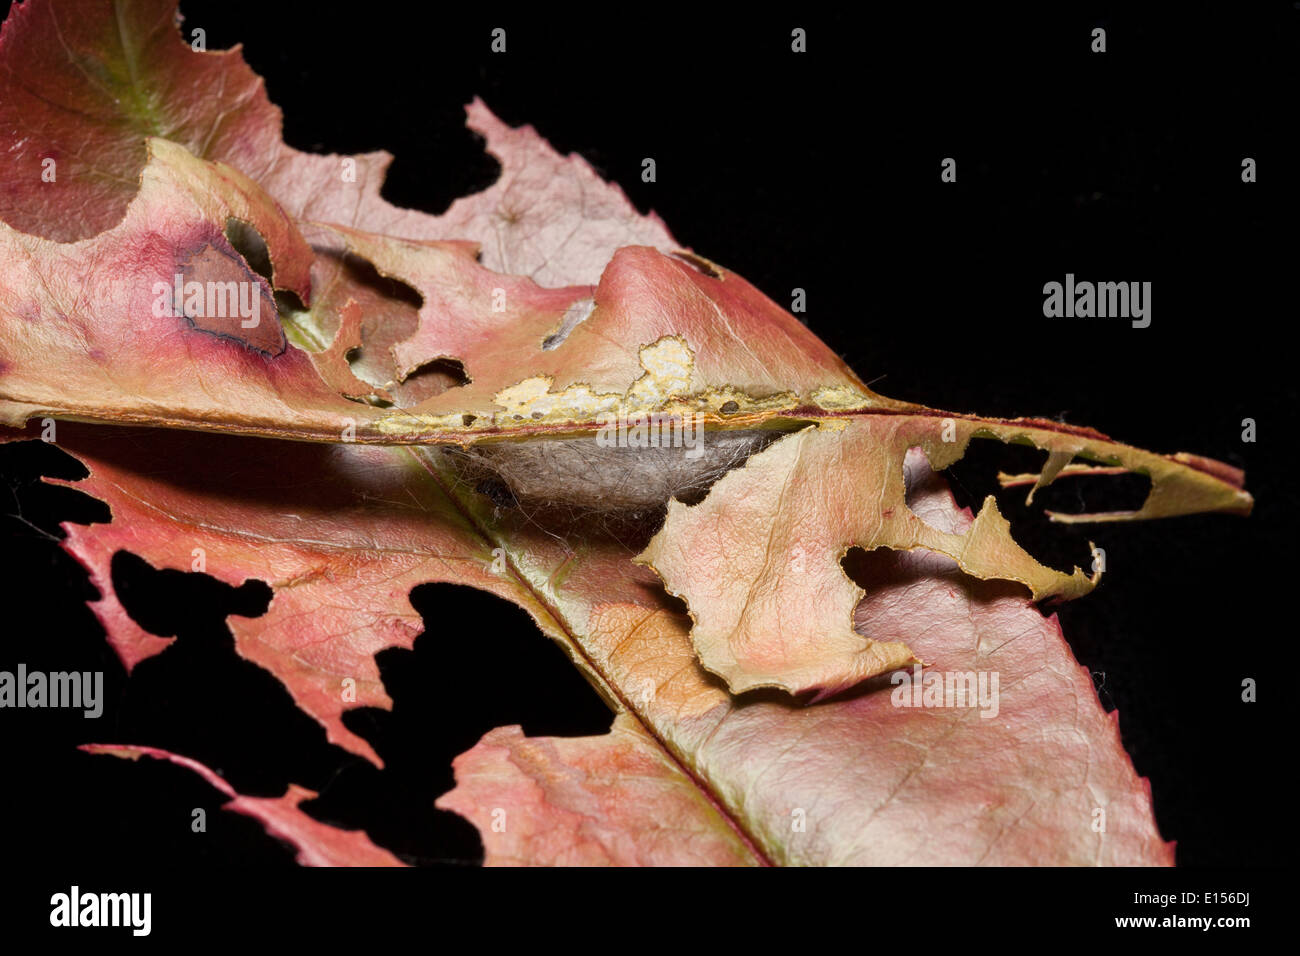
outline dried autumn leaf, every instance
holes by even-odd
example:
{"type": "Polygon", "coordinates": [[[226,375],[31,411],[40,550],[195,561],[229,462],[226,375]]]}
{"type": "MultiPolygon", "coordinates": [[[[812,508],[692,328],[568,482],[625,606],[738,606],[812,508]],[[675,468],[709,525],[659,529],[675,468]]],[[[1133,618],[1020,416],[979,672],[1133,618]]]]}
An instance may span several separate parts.
{"type": "MultiPolygon", "coordinates": [[[[925,746],[927,770],[937,779],[984,763],[989,753],[1014,754],[1014,772],[978,773],[979,787],[934,790],[941,807],[968,800],[971,820],[991,824],[1034,808],[1000,847],[980,825],[960,836],[949,827],[926,859],[960,861],[1167,862],[1168,850],[1154,837],[1148,802],[1091,690],[1088,676],[1073,664],[1053,622],[1043,620],[1023,598],[1001,593],[969,593],[962,577],[946,581],[920,560],[918,576],[911,556],[895,555],[899,570],[883,569],[872,578],[882,584],[862,613],[866,630],[876,626],[869,609],[892,615],[889,624],[918,628],[926,636],[915,649],[944,670],[973,669],[991,654],[1004,654],[1005,634],[1019,634],[1016,650],[1034,652],[997,665],[1016,690],[1003,693],[999,715],[1011,739],[990,740],[996,725],[971,730],[967,752],[948,743],[904,744],[911,738],[953,740],[935,721],[962,718],[963,713],[908,711],[892,707],[883,690],[813,708],[770,702],[736,707],[695,663],[687,634],[689,622],[663,601],[652,581],[628,573],[626,553],[593,547],[575,558],[543,533],[522,522],[501,539],[513,541],[514,600],[527,591],[549,604],[541,623],[555,636],[568,637],[570,650],[622,707],[637,714],[668,753],[676,755],[738,821],[721,823],[721,835],[741,825],[772,862],[881,862],[916,858],[916,836],[894,838],[888,826],[868,845],[845,857],[833,851],[862,820],[861,813],[833,813],[824,821],[814,817],[812,847],[783,846],[789,814],[835,796],[818,792],[830,781],[850,778],[848,800],[870,804],[858,791],[866,780],[889,780],[906,769],[897,748],[925,746]],[[1085,796],[1110,808],[1110,834],[1104,852],[1085,823],[1085,796]],[[753,787],[747,781],[760,766],[776,778],[764,786],[765,800],[739,799],[753,787]],[[815,726],[816,746],[792,751],[783,741],[807,736],[815,726]],[[1045,786],[1056,796],[1026,805],[1019,801],[1045,786]],[[988,806],[1004,807],[1007,817],[985,817],[988,806]],[[1081,749],[1075,758],[1061,745],[1069,740],[1081,749]],[[1033,754],[1034,741],[1051,746],[1044,754],[1033,754]],[[935,596],[915,594],[918,587],[935,589],[935,596]],[[785,798],[784,789],[796,785],[803,789],[785,798]],[[1073,758],[1078,769],[1061,775],[1073,758]]],[[[336,527],[374,525],[376,501],[399,501],[385,486],[393,478],[359,486],[310,459],[304,475],[285,468],[282,456],[271,474],[244,474],[228,485],[250,499],[243,522],[264,520],[282,510],[275,500],[278,483],[291,490],[302,508],[304,485],[328,493],[317,513],[329,512],[336,527]],[[351,509],[332,492],[340,487],[356,497],[351,509]]],[[[117,523],[74,530],[70,545],[82,558],[93,553],[103,581],[120,532],[136,529],[131,546],[160,566],[187,567],[188,553],[167,555],[176,534],[151,534],[139,515],[128,525],[119,506],[158,494],[135,475],[124,473],[95,487],[114,507],[117,523]]],[[[332,630],[319,613],[347,594],[353,613],[371,615],[387,600],[395,615],[411,617],[402,586],[378,593],[366,582],[367,566],[349,559],[323,576],[324,592],[306,598],[320,624],[306,639],[332,630]]],[[[302,586],[290,580],[287,591],[279,587],[267,617],[234,622],[237,632],[273,649],[282,642],[291,650],[295,634],[275,621],[302,616],[279,602],[302,586]]],[[[581,772],[565,802],[558,793],[526,814],[527,830],[513,829],[510,840],[552,827],[550,799],[566,820],[598,803],[582,797],[581,772]]],[[[153,480],[195,500],[173,516],[200,515],[211,525],[222,476],[216,476],[211,498],[189,478],[173,473],[153,480]]],[[[214,547],[212,572],[236,582],[241,553],[204,537],[214,547]]],[[[469,560],[449,562],[445,553],[438,560],[458,575],[432,574],[427,564],[416,577],[483,581],[469,560]]],[[[374,475],[378,456],[413,453],[352,446],[331,451],[365,463],[364,473],[374,475]]],[[[245,457],[212,446],[191,454],[192,467],[210,475],[212,460],[231,462],[245,457]]],[[[85,428],[85,435],[129,458],[130,446],[122,432],[85,428]]],[[[264,546],[241,554],[260,559],[250,570],[273,581],[282,579],[263,562],[286,562],[264,546]]],[[[458,763],[461,787],[479,788],[484,759],[458,763]]],[[[67,443],[99,475],[105,471],[75,434],[67,443]]],[[[325,658],[305,658],[306,668],[287,676],[292,691],[325,658]]],[[[176,434],[177,441],[207,444],[250,440],[176,434]]],[[[431,512],[399,508],[425,534],[431,512]]],[[[652,822],[661,839],[664,829],[685,822],[661,815],[652,822]]],[[[162,456],[170,471],[185,457],[173,446],[162,456]]],[[[492,860],[496,838],[489,821],[480,821],[492,860]]],[[[628,852],[644,862],[657,857],[635,843],[628,852]]],[[[327,638],[320,649],[334,654],[350,646],[327,638]]],[[[245,524],[243,534],[254,540],[284,535],[267,534],[245,524]]],[[[913,509],[938,527],[942,518],[912,502],[913,509]]],[[[365,646],[341,671],[374,652],[365,646]]],[[[464,806],[463,797],[444,800],[445,807],[464,806]]],[[[927,790],[909,796],[927,806],[927,790]]],[[[491,562],[485,545],[479,549],[479,562],[491,562]]],[[[399,517],[388,515],[380,522],[394,527],[399,517]]],[[[502,846],[503,856],[519,850],[502,846]]]]}
{"type": "MultiPolygon", "coordinates": [[[[964,572],[980,579],[997,579],[1021,583],[1035,601],[1047,597],[1073,598],[1090,590],[1100,578],[1076,568],[1068,575],[1042,566],[1015,542],[991,495],[969,528],[959,534],[939,529],[921,520],[905,502],[903,461],[910,448],[921,447],[937,469],[959,458],[974,435],[1031,443],[1049,452],[1048,462],[1035,487],[1050,483],[1059,464],[1076,456],[1123,464],[1126,469],[1151,476],[1153,487],[1138,512],[1101,516],[1108,520],[1144,518],[1202,510],[1248,513],[1252,501],[1229,472],[1197,473],[1179,461],[1121,446],[1087,431],[1051,430],[1054,423],[946,421],[930,416],[857,416],[827,423],[781,440],[720,480],[704,502],[690,507],[673,500],[664,524],[639,559],[655,568],[671,592],[686,599],[695,622],[692,637],[704,666],[725,679],[733,693],[771,685],[796,693],[815,688],[822,697],[915,660],[898,634],[860,635],[853,630],[854,612],[864,592],[844,574],[840,561],[851,547],[926,550],[952,558],[964,572]]],[[[1075,521],[1099,516],[1072,515],[1075,521]]]]}
{"type": "Polygon", "coordinates": [[[735,275],[725,283],[648,248],[632,247],[614,256],[597,287],[540,288],[530,278],[501,276],[477,264],[468,243],[401,241],[333,226],[312,226],[316,252],[264,192],[230,168],[201,161],[168,141],[154,139],[140,188],[120,223],[93,238],[70,244],[41,239],[0,224],[0,255],[10,264],[0,285],[0,419],[15,426],[44,413],[115,423],[146,423],[321,440],[465,443],[480,435],[592,428],[609,411],[704,414],[750,424],[803,406],[907,408],[874,395],[806,328],[735,275]],[[347,351],[360,344],[361,315],[346,327],[341,316],[349,301],[374,303],[356,280],[337,276],[340,242],[385,275],[407,281],[424,299],[412,337],[390,344],[395,383],[436,360],[455,359],[472,380],[401,411],[348,400],[370,391],[344,364],[347,351]],[[225,237],[231,220],[254,229],[265,243],[274,286],[311,302],[312,270],[335,272],[324,284],[325,302],[291,319],[297,332],[330,344],[314,355],[284,341],[266,283],[225,237]],[[234,295],[252,311],[228,315],[234,295]]]}
{"type": "Polygon", "coordinates": [[[1157,456],[1050,423],[955,416],[876,396],[800,323],[731,272],[675,247],[657,219],[644,219],[578,159],[562,160],[530,129],[507,130],[476,101],[469,114],[504,163],[502,181],[439,218],[392,208],[377,198],[384,157],[356,157],[360,183],[338,178],[339,158],[298,154],[279,142],[279,116],[237,54],[194,54],[174,37],[174,3],[140,4],[110,38],[103,8],[34,2],[0,34],[0,57],[13,90],[0,129],[31,128],[45,137],[10,145],[28,177],[41,146],[93,143],[120,181],[106,186],[73,176],[70,191],[34,196],[28,179],[13,182],[0,244],[27,271],[0,279],[0,410],[11,425],[37,414],[331,441],[417,444],[409,448],[290,444],[243,438],[61,426],[61,440],[92,472],[83,486],[111,504],[113,524],[70,529],[68,543],[104,594],[95,608],[127,666],[167,646],[132,623],[112,592],[111,555],[126,547],[158,566],[188,568],[194,540],[203,542],[210,573],[231,583],[262,577],[275,591],[266,616],[232,622],[239,652],[273,671],[338,744],[376,760],[368,745],[342,727],[339,681],[358,675],[357,705],[386,705],[372,654],[415,638],[409,587],[429,579],[488,589],[525,607],[619,713],[611,735],[559,742],[497,729],[456,762],[458,788],[440,799],[478,822],[491,862],[1170,863],[1143,787],[1056,627],[1025,598],[1080,593],[1086,580],[1041,568],[1017,547],[994,509],[964,517],[925,471],[955,462],[972,436],[1029,442],[1049,452],[1037,488],[1083,457],[1152,477],[1147,504],[1128,518],[1250,508],[1239,473],[1191,455],[1157,456]],[[561,537],[521,511],[503,510],[462,482],[465,461],[432,445],[460,446],[521,493],[601,509],[664,505],[674,488],[698,491],[748,457],[692,509],[675,502],[645,557],[688,603],[696,627],[628,548],[590,529],[561,537]],[[289,340],[142,310],[142,285],[177,267],[296,294],[277,303],[289,340]],[[787,695],[734,697],[709,671],[726,674],[732,691],[766,685],[831,694],[914,655],[945,671],[1010,675],[993,714],[903,706],[878,680],[808,708],[787,695]],[[658,463],[592,448],[602,414],[698,416],[718,457],[668,482],[649,480],[658,463]],[[67,106],[101,95],[59,58],[38,53],[71,11],[86,14],[71,36],[69,62],[102,64],[109,92],[133,76],[128,105],[87,126],[67,106]],[[795,579],[753,560],[764,534],[781,562],[801,547],[815,571],[795,579]],[[821,505],[804,531],[770,494],[779,481],[821,505]],[[498,833],[480,808],[500,796],[523,810],[523,825],[498,833]],[[839,565],[850,546],[875,549],[865,594],[839,565]],[[203,83],[240,91],[234,101],[202,97],[203,83]],[[244,226],[267,247],[259,272],[244,226]],[[1104,836],[1088,826],[1099,807],[1110,816],[1104,836]],[[193,88],[176,84],[205,55],[193,88]],[[446,378],[445,363],[459,363],[469,382],[446,378]],[[744,497],[752,522],[727,518],[744,497]],[[767,601],[735,603],[741,588],[767,601]],[[88,268],[99,284],[66,278],[88,268]],[[817,604],[815,583],[836,598],[817,604]]]}
{"type": "MultiPolygon", "coordinates": [[[[378,197],[389,155],[319,156],[298,152],[280,141],[281,115],[239,53],[195,51],[177,35],[176,0],[143,0],[120,12],[109,5],[47,0],[16,7],[0,36],[0,146],[9,158],[0,174],[0,257],[27,265],[0,284],[0,313],[36,320],[53,316],[63,328],[35,339],[20,325],[0,327],[0,373],[30,371],[27,351],[39,354],[49,338],[63,378],[54,384],[7,373],[0,381],[0,421],[15,424],[39,414],[320,438],[354,434],[359,441],[389,438],[375,433],[373,408],[328,398],[392,397],[382,388],[401,381],[358,382],[339,358],[363,343],[351,329],[334,345],[348,299],[358,299],[371,359],[395,342],[391,321],[401,304],[368,297],[352,283],[338,291],[329,280],[332,248],[318,246],[312,285],[276,282],[308,303],[308,289],[322,295],[314,313],[297,314],[298,344],[324,353],[315,372],[295,344],[286,349],[268,309],[258,334],[239,329],[219,347],[187,318],[151,315],[153,282],[172,283],[177,266],[192,254],[185,231],[206,237],[237,265],[242,259],[222,244],[228,211],[205,202],[189,208],[193,187],[142,202],[140,193],[177,179],[169,164],[200,180],[225,176],[213,162],[239,169],[267,191],[245,201],[275,221],[292,215],[315,240],[312,218],[419,240],[449,239],[446,248],[481,252],[484,268],[525,272],[544,283],[594,283],[616,246],[630,242],[677,248],[657,216],[642,217],[578,157],[562,158],[530,129],[511,130],[477,101],[467,109],[471,128],[483,134],[504,168],[496,185],[458,201],[441,217],[395,208],[378,197]],[[152,339],[157,360],[178,370],[156,382],[147,376],[104,376],[101,341],[152,339]],[[170,386],[187,378],[199,383],[249,362],[263,362],[262,387],[205,389],[200,397],[170,386]],[[70,286],[56,250],[98,263],[80,287],[70,286]],[[241,356],[239,344],[258,347],[265,332],[276,333],[275,348],[241,356]],[[163,235],[148,227],[166,205],[163,235]],[[287,394],[278,410],[268,390],[287,394]],[[56,163],[54,180],[44,176],[47,160],[56,163]],[[183,162],[182,151],[208,163],[183,162]],[[94,236],[96,247],[76,245],[94,236]],[[141,247],[156,254],[139,260],[141,247]]],[[[291,255],[262,217],[244,217],[278,261],[291,255]]],[[[514,278],[504,283],[514,301],[517,287],[527,299],[532,282],[514,278]]],[[[246,267],[244,275],[220,278],[259,282],[246,267]]],[[[292,249],[293,265],[301,267],[302,249],[292,249]]]]}
{"type": "MultiPolygon", "coordinates": [[[[1057,625],[1010,587],[975,581],[942,556],[885,551],[872,555],[872,588],[855,615],[860,630],[907,629],[910,645],[939,672],[997,672],[1002,676],[996,716],[984,719],[976,709],[895,707],[890,686],[871,686],[809,708],[790,698],[735,699],[700,666],[690,642],[690,622],[620,544],[588,539],[574,552],[520,513],[501,515],[475,494],[458,499],[448,476],[418,489],[405,467],[382,458],[436,455],[422,450],[277,444],[272,456],[240,455],[235,448],[265,441],[178,432],[147,440],[158,455],[145,467],[127,465],[145,434],[66,425],[63,443],[93,474],[82,484],[113,507],[112,524],[69,527],[69,548],[92,569],[92,581],[111,582],[107,564],[123,544],[159,567],[189,568],[191,540],[208,546],[208,572],[232,584],[257,575],[276,588],[265,616],[231,620],[240,651],[272,669],[311,713],[314,688],[333,686],[382,646],[408,646],[418,626],[408,601],[409,580],[457,581],[490,589],[530,610],[620,714],[610,735],[570,741],[522,738],[508,729],[495,731],[456,764],[457,788],[438,805],[461,811],[480,827],[490,862],[741,862],[818,865],[840,863],[1169,863],[1172,849],[1157,837],[1147,791],[1120,747],[1115,716],[1103,713],[1086,671],[1073,662],[1057,625]],[[312,539],[327,526],[410,541],[409,565],[392,555],[334,552],[312,539]],[[511,817],[505,832],[493,828],[490,809],[501,805],[511,817]],[[463,508],[463,537],[439,514],[463,508]],[[491,572],[494,543],[509,556],[500,576],[491,572]],[[1104,835],[1090,828],[1096,806],[1108,813],[1104,835]],[[443,541],[441,554],[418,546],[433,533],[443,541]],[[386,558],[395,581],[375,582],[386,558]],[[291,497],[300,520],[280,514],[291,497]],[[162,508],[143,504],[168,488],[162,508]],[[575,834],[575,842],[549,840],[547,834],[575,834]],[[414,489],[424,504],[403,502],[414,489]],[[304,562],[318,570],[303,582],[304,562]],[[213,475],[213,460],[231,471],[213,475]]],[[[907,461],[910,507],[927,522],[950,533],[961,533],[971,524],[916,452],[907,461]]],[[[360,683],[359,705],[386,706],[380,685],[360,683]]],[[[94,605],[111,634],[124,623],[94,605]]],[[[336,737],[344,746],[367,753],[358,738],[336,737]]],[[[337,725],[337,711],[317,718],[337,725]]]]}

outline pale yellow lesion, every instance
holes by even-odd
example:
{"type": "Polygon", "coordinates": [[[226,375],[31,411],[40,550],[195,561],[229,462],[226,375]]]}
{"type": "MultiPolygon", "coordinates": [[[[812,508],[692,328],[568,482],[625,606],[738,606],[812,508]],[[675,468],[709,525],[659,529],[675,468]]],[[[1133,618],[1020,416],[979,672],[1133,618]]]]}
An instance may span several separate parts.
{"type": "Polygon", "coordinates": [[[675,416],[703,415],[720,425],[751,427],[782,413],[810,407],[829,413],[898,405],[851,386],[822,387],[805,396],[790,390],[756,396],[744,388],[727,384],[698,388],[695,352],[681,335],[667,335],[640,347],[637,355],[643,372],[624,392],[602,391],[582,381],[556,391],[554,377],[543,375],[531,376],[495,392],[492,402],[502,410],[494,416],[467,416],[459,411],[430,415],[397,410],[376,424],[381,433],[409,436],[416,429],[428,430],[430,439],[447,432],[467,436],[499,427],[501,422],[527,422],[534,425],[562,424],[595,429],[602,418],[614,415],[628,417],[640,414],[675,416]]]}

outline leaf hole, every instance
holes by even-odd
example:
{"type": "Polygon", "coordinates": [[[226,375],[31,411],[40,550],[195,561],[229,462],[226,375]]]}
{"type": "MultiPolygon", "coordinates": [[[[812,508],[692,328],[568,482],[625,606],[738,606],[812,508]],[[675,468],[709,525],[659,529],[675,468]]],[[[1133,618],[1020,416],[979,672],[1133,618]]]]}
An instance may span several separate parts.
{"type": "Polygon", "coordinates": [[[174,635],[193,624],[196,618],[204,614],[221,623],[229,613],[253,619],[267,612],[272,590],[261,580],[251,579],[235,588],[205,573],[156,568],[134,553],[123,550],[115,553],[110,564],[113,587],[119,601],[136,623],[150,633],[166,636],[174,635]]]}
{"type": "MultiPolygon", "coordinates": [[[[945,471],[956,504],[977,514],[986,496],[994,495],[1001,515],[1009,522],[1012,538],[1041,565],[1069,574],[1076,566],[1089,571],[1096,560],[1088,541],[1096,542],[1105,532],[1105,525],[1089,524],[1070,525],[1051,521],[1049,512],[1085,513],[1139,509],[1151,490],[1150,477],[1133,472],[1102,473],[1094,475],[1062,473],[1052,483],[1036,491],[1032,503],[1028,503],[1028,493],[1047,460],[1047,452],[1034,446],[1004,443],[995,439],[977,438],[970,441],[966,454],[945,471]],[[997,475],[1022,476],[1022,482],[1003,488],[997,475]]],[[[1077,458],[1070,465],[1097,465],[1077,458]]]]}
{"type": "Polygon", "coordinates": [[[417,376],[423,377],[427,381],[437,380],[441,384],[445,386],[442,390],[468,385],[472,381],[461,361],[453,358],[439,358],[423,365],[404,380],[408,383],[417,376]]]}
{"type": "Polygon", "coordinates": [[[252,224],[230,216],[226,222],[224,232],[227,240],[233,248],[244,260],[250,269],[267,281],[268,285],[274,288],[273,272],[268,245],[264,238],[252,224]]]}
{"type": "Polygon", "coordinates": [[[526,611],[491,594],[451,583],[425,583],[410,590],[410,605],[422,616],[424,629],[409,649],[391,648],[374,656],[393,709],[361,708],[346,711],[343,723],[370,742],[386,763],[382,772],[367,762],[346,764],[311,805],[312,814],[347,827],[364,827],[374,840],[417,865],[476,865],[483,857],[477,830],[457,814],[436,809],[433,800],[456,785],[450,762],[497,726],[521,725],[526,736],[590,736],[608,733],[614,717],[609,707],[573,666],[566,653],[541,633],[526,611]]]}

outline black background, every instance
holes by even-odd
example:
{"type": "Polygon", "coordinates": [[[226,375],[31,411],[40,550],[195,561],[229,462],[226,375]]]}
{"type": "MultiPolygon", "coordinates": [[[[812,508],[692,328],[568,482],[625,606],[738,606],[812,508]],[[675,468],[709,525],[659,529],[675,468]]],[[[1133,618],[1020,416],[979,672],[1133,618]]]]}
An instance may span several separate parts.
{"type": "MultiPolygon", "coordinates": [[[[434,213],[494,181],[498,167],[463,124],[463,106],[478,94],[509,125],[530,123],[561,152],[578,151],[644,211],[657,210],[681,243],[739,273],[787,307],[793,287],[807,290],[807,324],[881,393],[966,413],[1058,417],[1156,451],[1191,450],[1244,468],[1258,507],[1249,520],[1221,515],[1075,529],[1050,526],[1015,493],[998,496],[1019,540],[1053,565],[1087,564],[1089,537],[1107,550],[1108,577],[1095,594],[1058,612],[1077,658],[1089,667],[1140,774],[1151,778],[1158,823],[1184,866],[1280,863],[1284,767],[1291,761],[1288,696],[1295,496],[1290,483],[1296,404],[1293,369],[1296,66],[1298,11],[1287,3],[1243,9],[1190,4],[1138,16],[1099,6],[1056,12],[825,15],[802,6],[721,14],[694,7],[622,5],[588,13],[566,7],[519,14],[436,5],[329,6],[185,1],[186,29],[203,26],[210,50],[238,43],[285,113],[285,139],[303,150],[394,153],[385,198],[434,213]],[[1069,272],[1082,279],[1152,281],[1153,324],[1043,318],[1042,285],[1069,272]],[[790,52],[792,27],[808,30],[808,53],[790,52]],[[1108,52],[1088,51],[1094,26],[1108,30],[1108,52]],[[490,31],[506,28],[508,53],[490,53],[490,31]],[[957,159],[958,182],[940,183],[942,158],[957,159]],[[1259,182],[1242,184],[1241,159],[1256,158],[1259,182]],[[1241,702],[1242,678],[1258,680],[1258,703],[1241,702]],[[1241,442],[1244,417],[1258,422],[1258,443],[1241,442]],[[656,159],[657,182],[640,181],[642,158],[656,159]]],[[[219,795],[182,768],[89,757],[72,748],[88,739],[153,744],[204,760],[244,793],[278,795],[291,780],[323,794],[309,809],[322,820],[358,828],[413,863],[469,866],[481,857],[474,829],[431,805],[451,784],[449,761],[494,726],[521,722],[528,734],[599,734],[611,720],[601,702],[520,610],[470,589],[425,585],[412,595],[431,636],[378,656],[394,712],[356,711],[346,721],[386,758],[384,772],[331,746],[271,676],[236,656],[224,616],[260,613],[269,594],[257,581],[235,591],[201,575],[156,571],[130,554],[114,561],[119,594],[144,627],[180,641],[126,677],[83,601],[95,596],[81,569],[57,547],[58,521],[104,519],[106,510],[79,493],[38,484],[41,472],[75,477],[80,469],[52,446],[0,446],[3,632],[0,669],[105,670],[108,706],[98,722],[54,710],[5,712],[6,768],[0,806],[13,858],[87,865],[292,867],[293,854],[249,819],[217,811],[219,795]],[[209,807],[207,834],[190,833],[190,810],[209,807]]],[[[959,501],[979,502],[995,469],[1031,467],[1036,456],[999,447],[978,450],[954,470],[959,501]]],[[[1043,507],[1092,510],[1131,503],[1141,486],[1062,482],[1039,496],[1043,507]]]]}

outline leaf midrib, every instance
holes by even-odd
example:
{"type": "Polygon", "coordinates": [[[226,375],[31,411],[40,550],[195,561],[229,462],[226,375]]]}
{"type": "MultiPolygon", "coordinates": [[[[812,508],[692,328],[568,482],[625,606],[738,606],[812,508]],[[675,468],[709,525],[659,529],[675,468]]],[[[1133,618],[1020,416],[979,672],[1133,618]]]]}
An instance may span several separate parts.
{"type": "Polygon", "coordinates": [[[498,541],[480,523],[475,516],[442,480],[438,471],[415,450],[420,446],[406,446],[405,450],[414,458],[471,529],[490,546],[500,546],[509,572],[556,624],[574,651],[600,680],[611,697],[616,699],[625,712],[637,722],[671,762],[700,792],[721,818],[735,833],[745,847],[762,866],[776,866],[750,831],[710,786],[708,782],[683,761],[652,724],[643,717],[577,638],[562,612],[551,603],[517,567],[505,542],[498,541]]]}

